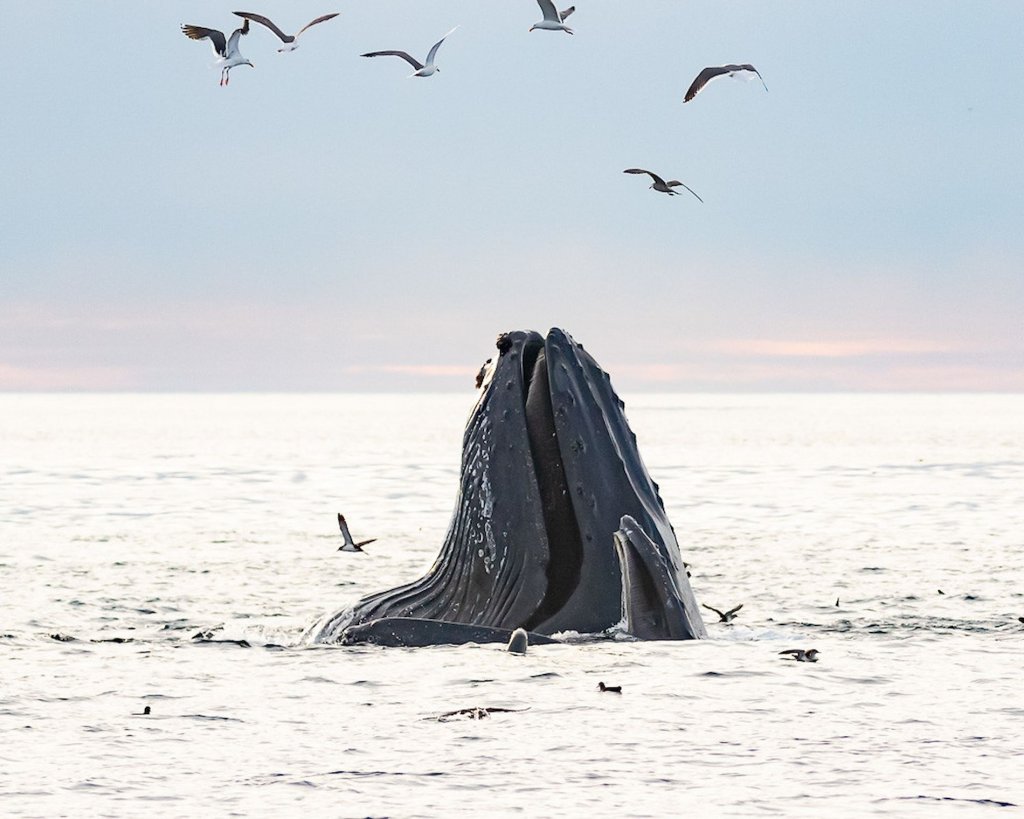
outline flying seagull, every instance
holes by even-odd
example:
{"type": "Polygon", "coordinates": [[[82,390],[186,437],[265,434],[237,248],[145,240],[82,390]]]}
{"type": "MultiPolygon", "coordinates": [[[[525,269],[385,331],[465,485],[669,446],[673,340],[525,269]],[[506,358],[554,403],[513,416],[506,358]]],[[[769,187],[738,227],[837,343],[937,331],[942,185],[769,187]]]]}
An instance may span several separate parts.
{"type": "Polygon", "coordinates": [[[660,176],[650,171],[637,168],[623,170],[624,173],[633,174],[647,174],[653,179],[653,183],[649,187],[657,191],[666,193],[670,195],[678,195],[678,191],[672,190],[676,186],[681,186],[685,188],[695,196],[699,201],[703,202],[702,198],[691,189],[683,183],[677,180],[673,180],[666,183],[660,176]]]}
{"type": "Polygon", "coordinates": [[[424,65],[404,51],[389,50],[365,53],[360,56],[365,57],[392,56],[401,57],[416,69],[410,77],[429,77],[440,69],[434,65],[434,59],[439,48],[447,37],[459,27],[457,26],[444,35],[438,42],[433,45],[428,54],[424,65]]]}
{"type": "Polygon", "coordinates": [[[375,539],[369,539],[358,542],[354,542],[351,535],[344,516],[339,512],[337,515],[339,526],[343,540],[343,545],[337,550],[347,552],[363,552],[362,547],[377,540],[375,539]]]}
{"type": "Polygon", "coordinates": [[[219,57],[216,64],[221,65],[220,86],[226,86],[229,82],[229,73],[232,67],[244,64],[254,68],[253,64],[240,54],[238,47],[240,37],[249,34],[249,20],[246,19],[241,27],[235,30],[227,41],[223,32],[214,29],[191,25],[181,25],[181,31],[190,38],[196,40],[210,39],[215,53],[219,57]]]}
{"type": "Polygon", "coordinates": [[[562,11],[558,11],[551,0],[538,0],[538,4],[543,14],[543,20],[531,26],[530,31],[536,29],[558,31],[563,31],[571,35],[574,34],[573,30],[564,25],[564,20],[576,10],[574,5],[562,11]]]}
{"type": "Polygon", "coordinates": [[[723,623],[731,622],[736,616],[739,611],[743,607],[742,603],[733,608],[723,613],[723,612],[706,604],[702,604],[703,607],[716,613],[720,619],[719,621],[723,623]]]}
{"type": "Polygon", "coordinates": [[[754,66],[749,64],[738,65],[734,64],[724,65],[725,66],[706,67],[696,77],[685,94],[684,103],[690,101],[712,80],[722,76],[737,77],[751,79],[753,74],[760,78],[767,92],[767,87],[760,74],[754,66]]]}
{"type": "Polygon", "coordinates": [[[279,52],[289,52],[295,50],[298,46],[297,40],[302,33],[313,26],[336,17],[339,13],[331,13],[318,17],[307,24],[294,35],[286,34],[268,18],[262,15],[250,12],[237,11],[233,14],[264,26],[269,29],[284,43],[284,47],[278,49],[279,52]]]}
{"type": "Polygon", "coordinates": [[[781,655],[791,655],[794,660],[798,662],[817,662],[817,657],[820,652],[816,649],[790,649],[778,652],[781,655]]]}

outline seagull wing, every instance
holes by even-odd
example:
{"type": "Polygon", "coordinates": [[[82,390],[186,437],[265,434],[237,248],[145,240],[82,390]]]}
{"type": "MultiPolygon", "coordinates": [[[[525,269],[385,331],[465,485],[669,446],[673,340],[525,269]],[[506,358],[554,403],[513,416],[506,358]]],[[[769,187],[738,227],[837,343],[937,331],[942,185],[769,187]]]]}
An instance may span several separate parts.
{"type": "Polygon", "coordinates": [[[684,103],[692,100],[704,87],[707,83],[713,79],[726,74],[738,67],[735,66],[719,66],[715,67],[707,67],[701,71],[693,81],[686,93],[684,99],[684,103]]]}
{"type": "Polygon", "coordinates": [[[339,526],[343,539],[347,545],[353,542],[344,516],[340,512],[337,515],[339,526]]]}
{"type": "Polygon", "coordinates": [[[216,54],[222,57],[226,55],[226,44],[225,35],[219,30],[186,24],[181,26],[182,32],[191,39],[197,40],[210,39],[216,54]]]}
{"type": "Polygon", "coordinates": [[[560,21],[564,23],[565,19],[569,17],[575,10],[575,6],[571,6],[566,9],[559,12],[560,21]]]}
{"type": "Polygon", "coordinates": [[[305,31],[313,26],[331,19],[337,16],[340,13],[331,13],[319,17],[306,24],[305,26],[296,33],[295,38],[297,38],[305,31]]]}
{"type": "Polygon", "coordinates": [[[457,26],[448,32],[436,43],[432,47],[427,55],[426,64],[431,65],[433,64],[437,51],[447,37],[459,27],[457,26]]]}
{"type": "Polygon", "coordinates": [[[648,174],[656,183],[665,184],[664,180],[656,174],[647,170],[636,168],[624,170],[624,173],[635,174],[648,174]]]}
{"type": "MultiPolygon", "coordinates": [[[[683,187],[693,194],[697,199],[703,203],[703,199],[685,184],[677,180],[673,180],[666,183],[670,187],[679,186],[683,187]]],[[[741,605],[731,611],[738,611],[739,608],[742,608],[742,603],[741,605]]],[[[727,612],[728,615],[733,612],[727,612]]]]}
{"type": "MultiPolygon", "coordinates": [[[[743,608],[743,604],[739,604],[726,612],[726,616],[735,615],[739,610],[743,608]]],[[[685,185],[682,186],[686,187],[685,185]]]]}
{"type": "Polygon", "coordinates": [[[805,652],[801,649],[789,649],[778,652],[781,655],[790,655],[798,657],[805,652]]]}
{"type": "Polygon", "coordinates": [[[238,48],[240,37],[248,34],[250,23],[248,19],[245,19],[242,26],[234,31],[228,41],[226,57],[240,56],[238,48]]]}
{"type": "Polygon", "coordinates": [[[740,65],[740,69],[752,72],[761,80],[763,86],[767,92],[768,90],[766,84],[763,79],[759,72],[753,65],[749,64],[745,64],[741,66],[740,65]]]}
{"type": "Polygon", "coordinates": [[[703,607],[717,614],[721,618],[723,618],[723,613],[719,610],[706,604],[702,604],[702,608],[703,607]]]}
{"type": "Polygon", "coordinates": [[[356,543],[356,547],[360,548],[377,540],[376,538],[372,538],[374,539],[369,539],[361,541],[356,543]]]}
{"type": "Polygon", "coordinates": [[[281,41],[287,43],[293,41],[294,37],[286,34],[268,18],[262,15],[250,12],[237,11],[233,14],[264,26],[271,30],[281,41]]]}
{"type": "Polygon", "coordinates": [[[417,70],[423,69],[424,65],[404,51],[388,50],[382,51],[365,53],[360,56],[365,57],[396,56],[405,60],[417,70]]]}
{"type": "Polygon", "coordinates": [[[559,14],[552,1],[553,0],[538,0],[538,4],[542,12],[544,21],[552,21],[557,23],[561,22],[559,14]]]}

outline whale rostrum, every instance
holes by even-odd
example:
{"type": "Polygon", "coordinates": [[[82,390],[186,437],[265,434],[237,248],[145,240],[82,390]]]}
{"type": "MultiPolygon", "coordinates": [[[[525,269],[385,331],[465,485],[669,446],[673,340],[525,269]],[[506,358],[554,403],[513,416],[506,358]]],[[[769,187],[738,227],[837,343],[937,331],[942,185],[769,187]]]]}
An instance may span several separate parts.
{"type": "MultiPolygon", "coordinates": [[[[446,623],[500,630],[499,635],[520,628],[543,636],[565,631],[596,634],[623,621],[641,639],[692,639],[707,636],[656,484],[651,480],[610,379],[591,356],[565,332],[555,328],[544,337],[533,331],[515,331],[498,336],[498,355],[482,369],[479,396],[464,433],[459,496],[440,554],[422,579],[367,596],[319,623],[314,639],[320,642],[360,642],[361,626],[387,617],[389,634],[417,619],[442,624],[416,630],[435,635],[446,623]]],[[[456,636],[439,642],[465,642],[456,636]]]]}

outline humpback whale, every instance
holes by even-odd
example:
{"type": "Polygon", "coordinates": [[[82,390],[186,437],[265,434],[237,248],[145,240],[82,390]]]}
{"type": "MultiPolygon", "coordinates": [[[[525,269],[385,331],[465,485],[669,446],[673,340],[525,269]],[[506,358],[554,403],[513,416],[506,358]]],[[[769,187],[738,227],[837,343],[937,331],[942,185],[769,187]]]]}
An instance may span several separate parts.
{"type": "Polygon", "coordinates": [[[418,580],[367,596],[324,619],[310,632],[316,642],[410,645],[476,641],[474,633],[505,642],[514,628],[526,629],[531,644],[544,642],[539,637],[569,631],[590,634],[605,631],[624,620],[640,639],[693,639],[707,636],[658,488],[646,470],[620,400],[598,363],[564,331],[553,327],[546,337],[531,331],[504,332],[497,340],[499,355],[485,364],[479,379],[480,393],[464,432],[459,493],[447,534],[433,566],[418,580]]]}

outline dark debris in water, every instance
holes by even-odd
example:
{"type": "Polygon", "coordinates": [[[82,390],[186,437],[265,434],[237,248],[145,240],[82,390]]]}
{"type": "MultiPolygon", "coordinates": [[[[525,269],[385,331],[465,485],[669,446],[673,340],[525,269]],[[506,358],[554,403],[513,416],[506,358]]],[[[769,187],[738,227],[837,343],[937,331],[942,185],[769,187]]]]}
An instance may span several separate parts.
{"type": "Polygon", "coordinates": [[[919,795],[918,796],[898,797],[900,801],[915,801],[919,800],[945,802],[962,802],[971,804],[984,805],[998,807],[1015,807],[1019,806],[1015,803],[983,798],[978,799],[941,796],[919,795]]]}

